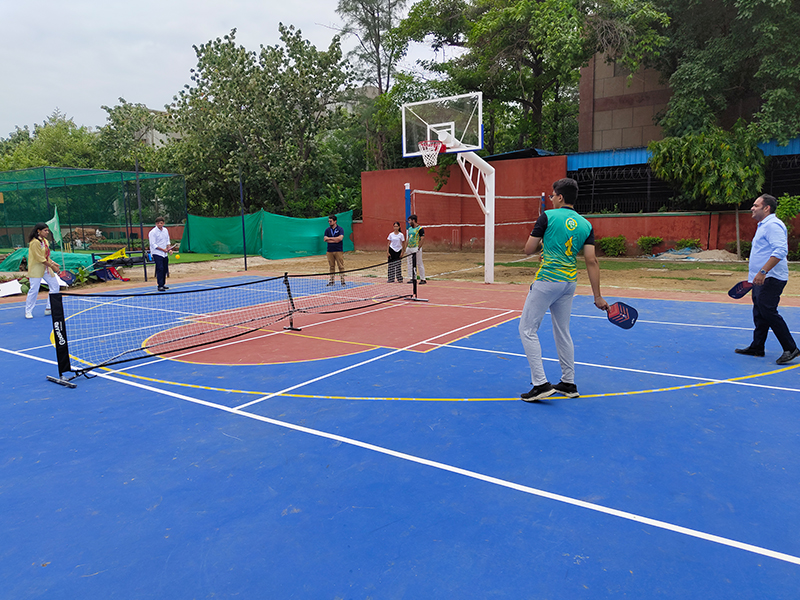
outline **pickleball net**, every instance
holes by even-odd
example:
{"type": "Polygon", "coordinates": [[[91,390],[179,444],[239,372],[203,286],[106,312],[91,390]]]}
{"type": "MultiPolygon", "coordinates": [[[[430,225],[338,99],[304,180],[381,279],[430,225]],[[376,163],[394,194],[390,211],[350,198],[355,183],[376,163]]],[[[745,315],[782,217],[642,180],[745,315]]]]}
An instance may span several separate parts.
{"type": "Polygon", "coordinates": [[[294,316],[300,314],[328,314],[364,309],[388,302],[416,298],[416,281],[413,286],[387,282],[388,263],[339,273],[332,279],[329,273],[308,275],[288,274],[227,285],[216,285],[212,282],[202,282],[203,288],[183,291],[136,293],[85,294],[66,292],[51,295],[54,338],[60,378],[47,377],[52,381],[74,387],[70,380],[99,368],[151,357],[167,356],[261,332],[283,320],[289,321],[286,329],[294,329],[294,316]],[[64,374],[72,372],[74,376],[64,379],[64,374]]]}

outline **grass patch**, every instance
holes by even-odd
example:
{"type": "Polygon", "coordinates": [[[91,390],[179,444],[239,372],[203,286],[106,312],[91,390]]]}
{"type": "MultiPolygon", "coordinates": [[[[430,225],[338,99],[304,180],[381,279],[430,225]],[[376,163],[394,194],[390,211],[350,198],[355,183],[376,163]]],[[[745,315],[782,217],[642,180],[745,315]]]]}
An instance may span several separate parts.
{"type": "MultiPolygon", "coordinates": [[[[719,271],[748,272],[748,267],[746,263],[692,262],[662,262],[655,260],[617,260],[606,258],[600,258],[600,267],[602,271],[623,271],[658,268],[667,269],[671,271],[705,271],[712,270],[719,271]]],[[[528,261],[495,263],[496,266],[516,268],[538,268],[540,264],[538,260],[530,260],[528,261]]],[[[790,270],[800,270],[800,265],[790,265],[790,270]]],[[[579,268],[584,268],[583,259],[579,258],[579,268]]]]}
{"type": "Polygon", "coordinates": [[[666,280],[689,281],[696,281],[713,282],[718,280],[713,279],[698,277],[679,277],[657,276],[649,276],[649,278],[656,279],[666,280]]]}

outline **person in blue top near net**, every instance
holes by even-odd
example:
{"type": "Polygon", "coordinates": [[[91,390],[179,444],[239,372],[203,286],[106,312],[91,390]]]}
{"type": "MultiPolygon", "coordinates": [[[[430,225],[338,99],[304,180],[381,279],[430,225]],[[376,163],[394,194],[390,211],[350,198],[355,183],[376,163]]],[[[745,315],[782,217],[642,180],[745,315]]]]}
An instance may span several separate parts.
{"type": "Polygon", "coordinates": [[[778,310],[781,294],[788,281],[788,246],[787,229],[783,222],[776,217],[777,199],[766,193],[756,199],[751,209],[751,215],[758,223],[756,233],[752,241],[749,263],[748,281],[752,283],[753,319],[755,327],[751,344],[744,348],[738,348],[734,351],[739,354],[761,357],[765,356],[765,344],[770,328],[783,348],[783,353],[775,362],[780,365],[787,364],[800,356],[800,352],[787,325],[778,310]]]}
{"type": "Polygon", "coordinates": [[[345,285],[344,271],[343,248],[344,230],[337,224],[337,218],[334,214],[328,217],[329,226],[325,231],[324,236],[324,240],[327,244],[327,258],[329,266],[330,280],[328,286],[334,285],[335,281],[335,274],[337,264],[341,280],[341,286],[345,285]]]}
{"type": "Polygon", "coordinates": [[[590,222],[575,211],[574,207],[578,194],[578,183],[569,177],[555,181],[550,199],[554,209],[545,211],[538,219],[525,245],[525,253],[531,255],[542,245],[541,262],[526,299],[520,321],[519,331],[523,347],[529,363],[533,388],[528,392],[521,394],[523,400],[530,402],[558,393],[568,397],[579,397],[574,378],[574,347],[570,332],[571,307],[577,283],[577,256],[582,248],[596,308],[607,311],[608,303],[601,297],[599,264],[595,253],[594,234],[590,222]],[[538,330],[545,314],[549,310],[551,315],[552,327],[562,373],[560,382],[554,386],[548,382],[543,366],[538,330]]]}

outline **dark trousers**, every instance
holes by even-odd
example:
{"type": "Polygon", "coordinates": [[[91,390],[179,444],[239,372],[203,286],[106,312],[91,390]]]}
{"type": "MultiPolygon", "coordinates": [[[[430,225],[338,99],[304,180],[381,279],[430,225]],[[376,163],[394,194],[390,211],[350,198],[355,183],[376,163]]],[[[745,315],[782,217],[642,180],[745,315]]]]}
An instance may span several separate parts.
{"type": "Polygon", "coordinates": [[[763,285],[759,286],[754,285],[752,289],[753,309],[753,319],[755,327],[751,347],[760,350],[764,349],[769,330],[773,331],[784,351],[791,351],[795,349],[796,345],[788,327],[778,311],[780,296],[787,282],[779,280],[773,277],[767,277],[763,285]]]}
{"type": "Polygon", "coordinates": [[[159,256],[159,255],[154,254],[152,255],[155,265],[155,275],[158,287],[164,287],[168,270],[168,257],[159,256]]]}
{"type": "Polygon", "coordinates": [[[391,283],[395,281],[403,282],[401,262],[401,251],[396,251],[390,248],[389,247],[388,253],[389,257],[388,270],[388,282],[391,283]]]}

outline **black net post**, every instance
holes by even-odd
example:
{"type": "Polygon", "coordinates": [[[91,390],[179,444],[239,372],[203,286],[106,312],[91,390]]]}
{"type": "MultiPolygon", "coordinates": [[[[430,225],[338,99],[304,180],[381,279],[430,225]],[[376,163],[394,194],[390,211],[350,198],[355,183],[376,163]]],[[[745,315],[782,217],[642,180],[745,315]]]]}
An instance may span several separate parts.
{"type": "Polygon", "coordinates": [[[65,373],[71,371],[71,363],[69,353],[66,331],[66,326],[61,293],[50,294],[51,313],[53,325],[54,340],[58,367],[60,378],[65,373]]]}

